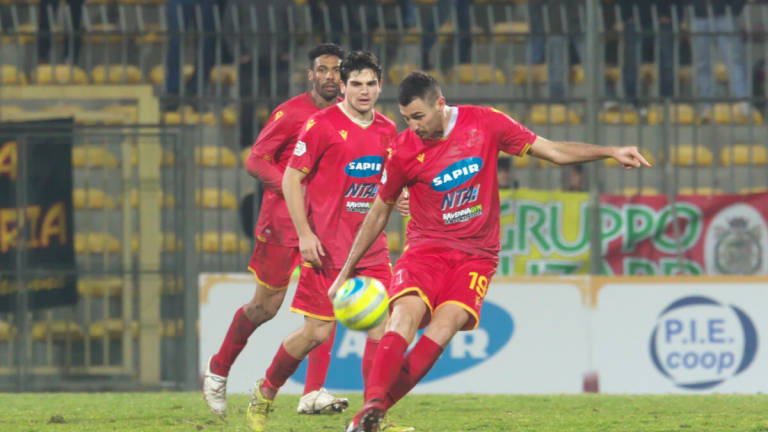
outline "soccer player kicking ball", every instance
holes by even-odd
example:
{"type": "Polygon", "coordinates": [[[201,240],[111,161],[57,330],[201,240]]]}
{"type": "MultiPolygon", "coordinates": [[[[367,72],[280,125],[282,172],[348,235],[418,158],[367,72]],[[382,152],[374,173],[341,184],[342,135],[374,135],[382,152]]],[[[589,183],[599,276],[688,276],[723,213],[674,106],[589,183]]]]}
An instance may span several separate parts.
{"type": "MultiPolygon", "coordinates": [[[[226,414],[226,382],[231,366],[246,344],[248,338],[258,326],[274,317],[283,301],[292,271],[298,264],[300,254],[298,237],[290,220],[281,189],[282,177],[296,141],[308,118],[322,109],[337,103],[340,83],[339,67],[345,51],[335,44],[322,44],[308,52],[310,64],[308,78],[312,85],[312,90],[292,98],[277,107],[253,146],[246,165],[249,174],[258,179],[266,186],[255,231],[257,241],[249,266],[257,281],[255,294],[251,301],[237,310],[219,351],[209,360],[203,383],[203,397],[214,414],[222,415],[226,414]]],[[[306,414],[341,412],[348,406],[347,398],[335,398],[322,388],[328,369],[333,339],[332,330],[329,339],[310,353],[304,395],[299,401],[298,412],[306,414]]]]}
{"type": "MultiPolygon", "coordinates": [[[[355,234],[374,200],[382,170],[396,132],[395,123],[373,110],[381,89],[381,69],[374,54],[359,51],[350,53],[341,63],[341,89],[345,96],[343,101],[310,117],[298,139],[282,181],[283,192],[290,215],[299,237],[299,246],[304,262],[291,310],[305,316],[303,326],[288,336],[281,345],[265,375],[255,386],[253,397],[247,412],[248,423],[253,431],[264,431],[268,413],[279,389],[295,371],[304,357],[315,347],[327,340],[336,326],[332,304],[326,294],[345,260],[355,234]],[[302,191],[302,183],[306,188],[306,198],[302,191]]],[[[372,276],[388,286],[392,274],[385,236],[379,232],[371,241],[372,248],[347,273],[372,276]]],[[[369,331],[362,363],[363,377],[365,381],[383,330],[383,324],[369,331]]]]}
{"type": "Polygon", "coordinates": [[[399,88],[400,112],[410,128],[398,136],[393,145],[393,151],[381,180],[377,197],[352,245],[349,256],[328,293],[332,297],[346,279],[353,275],[353,270],[385,226],[394,204],[394,200],[405,186],[409,187],[411,219],[407,233],[407,248],[396,264],[392,283],[389,288],[391,315],[376,353],[365,391],[365,404],[346,428],[346,432],[378,431],[380,420],[387,410],[413,388],[428,372],[458,330],[473,330],[478,325],[482,304],[498,262],[500,219],[498,180],[496,170],[499,150],[518,156],[528,154],[562,165],[612,157],[628,168],[650,165],[639,153],[636,147],[606,147],[580,143],[551,141],[537,136],[508,116],[491,108],[472,106],[448,106],[437,82],[424,72],[414,72],[405,78],[399,88]],[[426,326],[425,332],[410,352],[404,355],[418,329],[426,326]]]}

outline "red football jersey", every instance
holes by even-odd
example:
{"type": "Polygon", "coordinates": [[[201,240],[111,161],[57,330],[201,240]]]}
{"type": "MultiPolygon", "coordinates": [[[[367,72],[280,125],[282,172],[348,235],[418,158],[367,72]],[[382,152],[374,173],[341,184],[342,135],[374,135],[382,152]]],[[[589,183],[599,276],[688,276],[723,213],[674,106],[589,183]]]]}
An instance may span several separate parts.
{"type": "MultiPolygon", "coordinates": [[[[310,225],[323,246],[326,256],[322,257],[323,265],[332,268],[342,268],[354,239],[375,197],[384,164],[388,157],[391,143],[397,133],[395,124],[383,115],[376,113],[372,124],[364,128],[354,122],[337,105],[319,112],[309,119],[298,140],[288,166],[306,172],[306,205],[310,225]]],[[[366,267],[390,262],[385,236],[383,232],[357,266],[366,267]]]]}
{"type": "Polygon", "coordinates": [[[524,155],[536,138],[535,134],[508,116],[491,108],[471,106],[459,106],[454,126],[446,138],[435,140],[423,140],[409,129],[401,133],[395,140],[392,155],[388,163],[379,188],[379,195],[385,202],[394,203],[404,186],[409,190],[411,220],[407,229],[407,245],[442,245],[477,255],[496,257],[500,247],[500,212],[497,169],[497,158],[500,150],[513,155],[524,155]]]}
{"type": "MultiPolygon", "coordinates": [[[[281,173],[284,172],[299,134],[308,118],[320,110],[314,103],[310,92],[306,92],[290,99],[277,107],[273,112],[267,124],[261,132],[252,147],[249,159],[256,158],[272,161],[281,173]]],[[[260,237],[262,241],[285,246],[298,247],[298,238],[287,209],[283,196],[270,188],[264,188],[264,192],[255,231],[255,235],[260,237]]]]}

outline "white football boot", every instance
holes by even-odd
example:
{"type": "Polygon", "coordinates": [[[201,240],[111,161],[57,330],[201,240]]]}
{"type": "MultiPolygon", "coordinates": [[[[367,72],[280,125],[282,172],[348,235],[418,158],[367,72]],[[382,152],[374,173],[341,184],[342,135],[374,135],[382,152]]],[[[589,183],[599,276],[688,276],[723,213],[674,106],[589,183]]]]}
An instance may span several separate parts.
{"type": "Polygon", "coordinates": [[[226,414],[226,403],[227,377],[220,376],[211,372],[210,367],[211,358],[209,358],[203,382],[203,398],[214,415],[223,416],[226,414]]]}
{"type": "Polygon", "coordinates": [[[319,390],[313,391],[302,396],[299,402],[297,410],[298,414],[331,414],[343,412],[348,406],[348,398],[338,398],[330,394],[324,387],[319,390]]]}

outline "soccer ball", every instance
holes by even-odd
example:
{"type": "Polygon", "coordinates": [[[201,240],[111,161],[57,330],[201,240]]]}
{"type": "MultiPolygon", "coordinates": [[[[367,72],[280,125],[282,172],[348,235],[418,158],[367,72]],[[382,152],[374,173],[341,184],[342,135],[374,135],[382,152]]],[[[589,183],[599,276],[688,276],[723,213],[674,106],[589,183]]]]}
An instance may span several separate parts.
{"type": "Polygon", "coordinates": [[[368,330],[377,326],[386,318],[389,302],[385,287],[381,282],[374,278],[365,276],[361,276],[346,280],[336,293],[333,300],[334,313],[337,319],[345,326],[353,330],[368,330]]]}

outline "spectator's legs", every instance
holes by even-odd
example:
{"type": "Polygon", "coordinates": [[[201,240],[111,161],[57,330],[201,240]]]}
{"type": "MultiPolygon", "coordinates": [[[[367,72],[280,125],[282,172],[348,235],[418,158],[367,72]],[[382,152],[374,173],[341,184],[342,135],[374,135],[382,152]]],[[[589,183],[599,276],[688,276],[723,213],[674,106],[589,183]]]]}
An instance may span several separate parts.
{"type": "Polygon", "coordinates": [[[660,83],[660,95],[663,97],[674,97],[674,45],[676,42],[673,37],[672,24],[669,22],[662,22],[659,26],[659,34],[658,34],[660,49],[659,69],[660,83]]]}
{"type": "Polygon", "coordinates": [[[401,9],[402,18],[404,27],[407,29],[415,26],[416,20],[415,14],[417,13],[413,0],[398,0],[398,3],[401,9]]]}
{"type": "Polygon", "coordinates": [[[469,63],[471,60],[471,50],[472,38],[470,26],[470,8],[473,0],[456,0],[456,9],[459,32],[460,36],[459,43],[459,63],[469,63]]]}
{"type": "Polygon", "coordinates": [[[624,62],[622,75],[625,98],[628,102],[636,105],[638,101],[637,96],[637,82],[639,65],[640,45],[640,38],[637,31],[635,23],[631,21],[624,22],[624,62]]]}
{"type": "Polygon", "coordinates": [[[547,63],[549,79],[550,99],[561,100],[565,97],[565,83],[568,60],[567,58],[568,52],[568,41],[567,36],[560,34],[549,35],[547,50],[549,54],[547,63]]]}
{"type": "MultiPolygon", "coordinates": [[[[169,0],[166,5],[167,28],[170,34],[166,59],[166,91],[169,97],[177,98],[180,91],[181,74],[182,68],[180,64],[180,51],[181,47],[179,34],[180,28],[180,21],[184,21],[184,8],[185,0],[169,0]]],[[[178,104],[178,101],[172,101],[172,104],[178,104]]]]}
{"type": "MultiPolygon", "coordinates": [[[[692,40],[693,58],[696,83],[697,96],[702,98],[709,99],[714,98],[713,75],[711,57],[711,48],[712,36],[703,34],[709,31],[709,20],[705,17],[693,17],[692,22],[692,40]]],[[[703,106],[708,107],[712,102],[705,102],[703,106]]]]}
{"type": "MultiPolygon", "coordinates": [[[[546,61],[545,57],[546,37],[540,34],[531,34],[530,39],[530,63],[535,64],[542,64],[546,61]]],[[[544,3],[544,0],[529,0],[528,4],[529,20],[529,27],[534,31],[541,32],[544,27],[542,12],[542,7],[544,3]]]]}
{"type": "Polygon", "coordinates": [[[191,15],[190,19],[184,22],[189,22],[189,27],[194,29],[195,32],[204,32],[202,39],[202,46],[200,46],[201,39],[197,38],[196,42],[197,54],[203,57],[195,61],[195,73],[187,85],[188,94],[198,96],[202,93],[209,78],[211,69],[214,65],[215,59],[215,45],[216,41],[214,20],[213,13],[214,0],[194,0],[187,11],[185,11],[185,15],[191,15]],[[198,27],[196,13],[196,5],[200,7],[202,19],[202,31],[198,27]],[[202,88],[198,88],[199,82],[198,74],[202,74],[202,88]]]}
{"type": "MultiPolygon", "coordinates": [[[[75,39],[72,41],[73,51],[71,60],[73,64],[78,63],[82,37],[81,32],[82,14],[85,0],[67,0],[70,10],[72,22],[72,32],[74,33],[69,35],[75,39]]],[[[69,41],[65,41],[63,52],[65,58],[69,55],[69,41]]]]}
{"type": "Polygon", "coordinates": [[[37,43],[38,63],[49,63],[54,64],[57,60],[49,58],[52,38],[51,31],[52,24],[49,19],[49,7],[52,11],[54,18],[59,5],[59,0],[41,0],[38,9],[38,38],[37,43]]]}
{"type": "Polygon", "coordinates": [[[748,98],[747,80],[745,64],[744,46],[739,34],[737,32],[737,26],[733,19],[730,19],[726,16],[716,16],[715,21],[716,30],[719,34],[717,38],[720,54],[724,61],[729,74],[729,82],[730,96],[739,99],[744,99],[748,98]]]}

